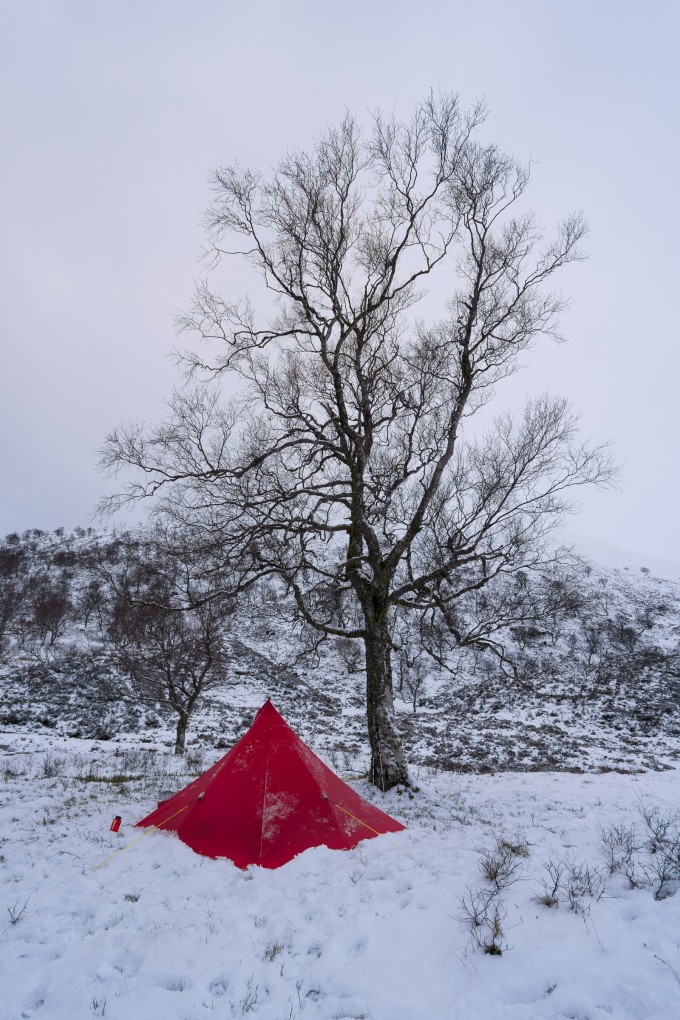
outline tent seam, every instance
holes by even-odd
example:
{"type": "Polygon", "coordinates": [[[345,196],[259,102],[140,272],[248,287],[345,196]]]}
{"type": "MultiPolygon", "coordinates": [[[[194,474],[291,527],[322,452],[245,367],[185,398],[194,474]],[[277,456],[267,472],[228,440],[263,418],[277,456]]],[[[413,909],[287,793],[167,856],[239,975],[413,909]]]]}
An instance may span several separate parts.
{"type": "Polygon", "coordinates": [[[265,820],[266,800],[268,784],[269,763],[271,739],[271,723],[267,731],[267,742],[265,768],[265,776],[263,792],[261,818],[261,832],[259,854],[259,865],[262,866],[262,851],[264,838],[265,820]]]}

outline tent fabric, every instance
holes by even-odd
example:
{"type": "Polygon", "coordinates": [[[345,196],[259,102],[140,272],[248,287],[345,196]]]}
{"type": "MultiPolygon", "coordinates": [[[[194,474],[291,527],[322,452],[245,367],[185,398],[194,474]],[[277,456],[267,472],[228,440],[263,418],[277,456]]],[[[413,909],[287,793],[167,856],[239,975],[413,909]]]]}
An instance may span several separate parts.
{"type": "Polygon", "coordinates": [[[227,857],[241,869],[254,864],[267,868],[278,868],[309,847],[324,845],[332,849],[350,849],[362,840],[384,833],[402,830],[406,827],[367,802],[330,770],[294,732],[268,699],[257,714],[249,730],[222,759],[178,794],[160,803],[155,811],[136,824],[141,827],[153,826],[176,833],[182,841],[198,853],[212,858],[227,857]]]}

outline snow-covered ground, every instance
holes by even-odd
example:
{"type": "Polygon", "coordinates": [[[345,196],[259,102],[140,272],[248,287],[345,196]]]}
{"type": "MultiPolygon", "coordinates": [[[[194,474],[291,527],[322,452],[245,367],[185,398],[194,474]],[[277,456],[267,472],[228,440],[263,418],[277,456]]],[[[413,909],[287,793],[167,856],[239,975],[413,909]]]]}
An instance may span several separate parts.
{"type": "MultiPolygon", "coordinates": [[[[279,870],[238,870],[228,861],[201,858],[170,834],[152,832],[96,870],[115,848],[138,838],[131,825],[154,806],[155,798],[189,781],[170,772],[187,766],[162,755],[116,755],[101,745],[65,740],[62,748],[17,755],[14,737],[4,734],[0,815],[0,1019],[71,1020],[99,1016],[129,1020],[192,1020],[249,1016],[263,1020],[440,1020],[644,1020],[673,1020],[680,1015],[680,894],[656,900],[651,887],[632,888],[622,874],[610,875],[602,854],[601,827],[634,824],[641,832],[640,805],[672,813],[679,804],[675,772],[636,774],[511,773],[479,776],[415,770],[419,792],[383,797],[359,781],[357,788],[407,824],[406,832],[365,841],[349,853],[312,848],[279,870]],[[493,849],[505,840],[506,859],[518,869],[514,882],[497,895],[502,932],[496,939],[503,955],[488,955],[474,942],[462,902],[493,889],[480,870],[483,851],[493,849]],[[565,867],[554,907],[539,904],[548,862],[565,867]],[[124,817],[120,838],[107,832],[113,814],[124,817]],[[584,889],[584,864],[590,868],[591,896],[584,889]]],[[[488,941],[487,926],[474,931],[488,941]]]]}

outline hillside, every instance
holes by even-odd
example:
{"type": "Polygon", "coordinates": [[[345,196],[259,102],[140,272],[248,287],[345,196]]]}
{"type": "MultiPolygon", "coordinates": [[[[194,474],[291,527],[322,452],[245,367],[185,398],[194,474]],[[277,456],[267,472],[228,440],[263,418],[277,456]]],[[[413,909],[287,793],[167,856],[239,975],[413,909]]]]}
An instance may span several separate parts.
{"type": "MultiPolygon", "coordinates": [[[[486,649],[443,650],[440,664],[420,652],[407,632],[394,656],[398,716],[410,761],[446,771],[660,769],[675,767],[680,751],[680,568],[580,540],[577,552],[587,554],[547,581],[550,592],[545,615],[530,625],[508,626],[495,637],[505,647],[512,669],[486,649]]],[[[5,743],[29,748],[39,735],[114,741],[123,746],[172,746],[173,719],[165,704],[141,702],[133,680],[122,672],[107,635],[111,610],[98,578],[98,562],[116,538],[81,529],[70,535],[60,530],[50,534],[33,531],[7,537],[0,545],[2,616],[2,664],[0,672],[0,725],[5,743]]],[[[310,639],[291,624],[290,607],[275,589],[261,587],[246,595],[225,623],[229,665],[221,685],[206,694],[190,724],[187,746],[202,750],[229,747],[269,695],[307,740],[339,766],[351,758],[363,768],[366,759],[361,659],[357,646],[338,640],[310,648],[310,639]]]]}

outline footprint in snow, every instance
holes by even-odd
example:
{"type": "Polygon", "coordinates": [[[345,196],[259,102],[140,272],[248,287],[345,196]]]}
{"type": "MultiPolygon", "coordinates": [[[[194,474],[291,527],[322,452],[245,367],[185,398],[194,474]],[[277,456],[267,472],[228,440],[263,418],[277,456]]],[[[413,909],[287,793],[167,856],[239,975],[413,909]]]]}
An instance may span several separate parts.
{"type": "Polygon", "coordinates": [[[45,1004],[45,999],[37,995],[33,1000],[21,1014],[22,1018],[28,1018],[33,1016],[34,1012],[42,1008],[45,1004]]]}
{"type": "Polygon", "coordinates": [[[366,939],[360,939],[349,947],[347,954],[350,958],[357,958],[363,954],[365,950],[366,946],[366,939]]]}

